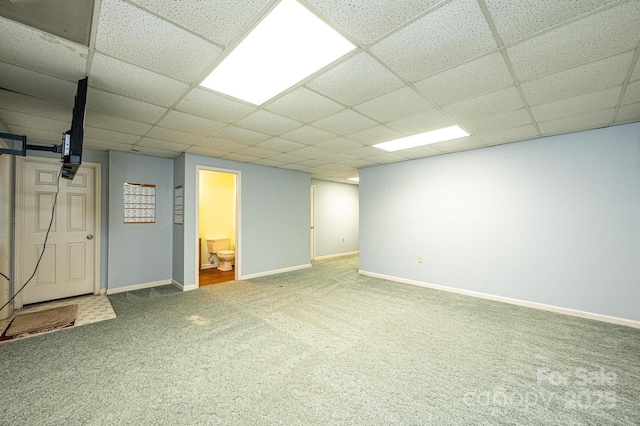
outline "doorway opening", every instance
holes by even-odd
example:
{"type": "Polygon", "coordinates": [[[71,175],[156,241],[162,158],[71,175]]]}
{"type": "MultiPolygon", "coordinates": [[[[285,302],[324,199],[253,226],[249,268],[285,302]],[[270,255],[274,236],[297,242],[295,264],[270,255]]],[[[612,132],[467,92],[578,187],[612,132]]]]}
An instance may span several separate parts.
{"type": "Polygon", "coordinates": [[[197,176],[197,227],[196,232],[197,252],[197,269],[196,274],[198,287],[236,280],[239,276],[240,265],[239,192],[240,172],[236,171],[198,166],[196,170],[197,176]]]}

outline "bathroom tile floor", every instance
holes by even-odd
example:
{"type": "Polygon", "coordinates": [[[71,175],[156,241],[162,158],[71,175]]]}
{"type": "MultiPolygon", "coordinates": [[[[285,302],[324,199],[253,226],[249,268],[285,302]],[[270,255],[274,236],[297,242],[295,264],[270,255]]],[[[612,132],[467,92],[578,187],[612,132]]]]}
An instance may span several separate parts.
{"type": "MultiPolygon", "coordinates": [[[[62,299],[49,302],[45,302],[26,306],[20,310],[16,310],[10,318],[4,320],[0,320],[0,336],[16,315],[20,315],[44,310],[74,304],[78,304],[77,318],[73,327],[85,325],[105,320],[116,318],[116,314],[107,296],[105,295],[87,295],[77,297],[62,299]]],[[[12,341],[12,340],[1,341],[0,344],[12,341]]]]}

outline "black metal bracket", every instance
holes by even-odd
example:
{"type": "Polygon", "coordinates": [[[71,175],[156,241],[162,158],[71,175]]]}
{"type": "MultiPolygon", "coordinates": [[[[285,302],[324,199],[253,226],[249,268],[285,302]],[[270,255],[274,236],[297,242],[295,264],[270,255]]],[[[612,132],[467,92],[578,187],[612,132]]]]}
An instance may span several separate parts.
{"type": "Polygon", "coordinates": [[[54,145],[50,146],[40,145],[35,145],[27,144],[27,139],[26,135],[19,135],[4,133],[0,133],[0,138],[3,139],[17,140],[22,142],[22,149],[12,149],[0,148],[0,154],[9,154],[13,155],[26,156],[26,151],[28,150],[49,151],[47,152],[62,153],[62,145],[54,145]]]}

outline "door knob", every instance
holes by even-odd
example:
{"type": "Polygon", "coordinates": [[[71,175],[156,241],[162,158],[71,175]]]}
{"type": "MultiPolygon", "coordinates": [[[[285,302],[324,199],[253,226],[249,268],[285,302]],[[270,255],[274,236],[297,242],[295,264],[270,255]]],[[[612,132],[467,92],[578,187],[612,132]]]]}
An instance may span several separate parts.
{"type": "Polygon", "coordinates": [[[89,240],[92,240],[94,238],[93,235],[87,235],[87,237],[85,237],[89,240]]]}

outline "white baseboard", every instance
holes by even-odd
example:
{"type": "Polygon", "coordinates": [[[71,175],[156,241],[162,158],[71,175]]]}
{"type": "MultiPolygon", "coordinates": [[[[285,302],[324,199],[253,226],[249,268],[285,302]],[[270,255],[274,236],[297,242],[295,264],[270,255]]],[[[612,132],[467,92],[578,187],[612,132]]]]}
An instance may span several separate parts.
{"type": "Polygon", "coordinates": [[[336,254],[320,256],[316,256],[314,260],[322,260],[331,259],[335,258],[348,256],[355,255],[359,254],[359,251],[352,251],[354,252],[349,252],[336,254]]]}
{"type": "Polygon", "coordinates": [[[189,291],[197,289],[199,287],[195,284],[189,285],[186,286],[174,280],[172,280],[172,284],[177,288],[182,291],[189,291]]]}
{"type": "Polygon", "coordinates": [[[312,267],[311,263],[307,264],[286,268],[275,270],[268,271],[257,273],[245,275],[237,278],[240,280],[244,280],[256,278],[266,276],[278,274],[312,267]]]}
{"type": "Polygon", "coordinates": [[[640,321],[633,320],[578,310],[523,300],[489,294],[480,292],[439,285],[401,278],[367,271],[359,270],[360,274],[373,277],[406,284],[414,285],[437,290],[495,301],[536,309],[578,317],[616,324],[640,329],[640,321]]]}
{"type": "Polygon", "coordinates": [[[161,286],[165,285],[172,284],[171,278],[166,280],[162,280],[153,282],[144,283],[133,285],[121,287],[113,288],[106,289],[106,294],[113,294],[143,289],[161,286]]]}
{"type": "Polygon", "coordinates": [[[220,265],[218,264],[204,264],[200,266],[200,268],[201,270],[206,269],[211,269],[216,268],[220,265]]]}

